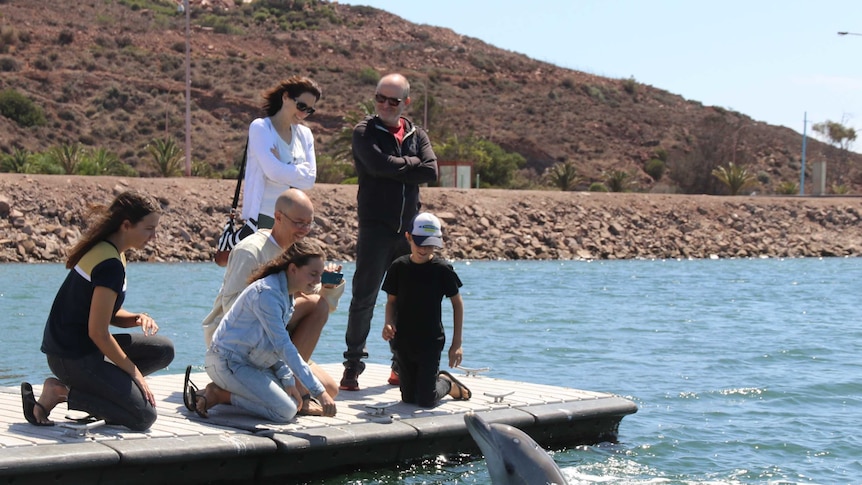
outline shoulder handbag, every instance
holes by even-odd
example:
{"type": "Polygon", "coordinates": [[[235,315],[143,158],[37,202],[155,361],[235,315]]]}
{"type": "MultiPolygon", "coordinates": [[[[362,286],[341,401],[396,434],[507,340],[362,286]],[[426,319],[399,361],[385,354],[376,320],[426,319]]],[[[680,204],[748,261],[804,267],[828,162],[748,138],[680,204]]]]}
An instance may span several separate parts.
{"type": "Polygon", "coordinates": [[[242,182],[244,178],[245,168],[247,159],[248,141],[247,139],[237,180],[237,183],[230,212],[226,223],[223,228],[222,233],[218,240],[215,255],[215,261],[218,266],[223,267],[227,265],[230,252],[239,241],[252,234],[257,231],[256,221],[250,219],[240,226],[237,220],[237,209],[242,182]]]}

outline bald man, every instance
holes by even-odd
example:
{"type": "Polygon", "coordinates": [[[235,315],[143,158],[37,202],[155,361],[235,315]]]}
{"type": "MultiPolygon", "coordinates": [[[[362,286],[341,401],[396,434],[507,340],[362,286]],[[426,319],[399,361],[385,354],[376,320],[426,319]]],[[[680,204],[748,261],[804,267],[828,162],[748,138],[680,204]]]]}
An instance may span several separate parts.
{"type": "MultiPolygon", "coordinates": [[[[273,226],[271,230],[261,229],[239,242],[230,253],[223,283],[215,300],[213,309],[203,322],[205,345],[209,348],[214,333],[224,315],[248,284],[248,278],[256,268],[280,254],[296,242],[307,236],[313,227],[314,211],[312,202],[302,190],[288,189],[279,195],[275,205],[273,226]]],[[[310,360],[329,315],[337,306],[340,297],[344,290],[344,280],[338,285],[325,285],[318,294],[296,294],[294,300],[295,310],[288,324],[288,329],[292,341],[303,358],[333,398],[338,394],[338,386],[334,379],[310,360]]],[[[340,271],[340,266],[329,265],[328,271],[340,271]]]]}
{"type": "MultiPolygon", "coordinates": [[[[378,83],[374,99],[376,114],[365,119],[354,127],[352,142],[355,167],[358,175],[358,212],[359,228],[352,296],[345,339],[347,346],[340,389],[351,391],[359,390],[358,377],[366,367],[362,359],[367,357],[366,344],[376,300],[385,272],[394,259],[410,252],[405,236],[419,208],[419,185],[436,181],[438,176],[437,161],[427,134],[402,115],[410,104],[409,83],[402,74],[385,75],[378,83]]],[[[400,382],[394,368],[389,379],[389,384],[396,385],[400,382]]]]}

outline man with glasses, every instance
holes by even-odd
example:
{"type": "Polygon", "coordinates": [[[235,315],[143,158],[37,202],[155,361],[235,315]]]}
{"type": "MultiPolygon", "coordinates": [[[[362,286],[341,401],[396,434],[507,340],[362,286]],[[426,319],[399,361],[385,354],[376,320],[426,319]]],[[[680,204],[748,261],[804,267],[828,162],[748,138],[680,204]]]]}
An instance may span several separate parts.
{"type": "MultiPolygon", "coordinates": [[[[401,74],[388,74],[379,81],[375,95],[376,115],[367,117],[354,128],[352,146],[355,166],[358,176],[358,214],[359,230],[356,253],[356,264],[353,279],[353,294],[350,306],[346,335],[345,368],[339,389],[353,391],[359,390],[358,377],[366,367],[361,359],[367,358],[366,343],[377,297],[385,272],[394,259],[411,251],[405,237],[419,208],[419,184],[436,182],[438,175],[437,162],[427,133],[401,115],[410,104],[408,80],[401,74]]],[[[393,369],[389,379],[389,384],[398,385],[397,369],[393,369]]]]}
{"type": "MultiPolygon", "coordinates": [[[[210,313],[203,322],[205,344],[208,349],[214,333],[224,315],[248,284],[248,278],[257,267],[269,261],[309,234],[314,225],[314,212],[312,202],[304,192],[298,189],[288,189],[280,194],[276,200],[274,210],[274,223],[271,230],[261,229],[239,242],[230,253],[223,282],[210,313]]],[[[333,398],[338,394],[338,387],[334,379],[318,366],[309,361],[330,313],[334,311],[343,292],[345,284],[343,280],[337,285],[323,285],[319,294],[296,294],[294,300],[295,310],[288,324],[291,339],[300,354],[333,398]]],[[[341,267],[330,264],[326,271],[340,271],[341,267]]]]}

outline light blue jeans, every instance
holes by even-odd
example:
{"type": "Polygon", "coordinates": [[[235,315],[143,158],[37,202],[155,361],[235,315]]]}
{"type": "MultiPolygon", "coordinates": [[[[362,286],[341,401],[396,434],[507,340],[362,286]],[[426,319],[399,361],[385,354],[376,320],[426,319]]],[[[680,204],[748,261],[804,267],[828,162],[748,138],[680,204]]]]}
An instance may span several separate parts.
{"type": "Polygon", "coordinates": [[[297,414],[297,404],[284,389],[284,384],[276,376],[273,370],[268,368],[262,369],[247,362],[240,355],[230,351],[209,349],[205,357],[205,370],[215,384],[231,393],[231,404],[237,407],[276,423],[287,423],[297,414]]]}

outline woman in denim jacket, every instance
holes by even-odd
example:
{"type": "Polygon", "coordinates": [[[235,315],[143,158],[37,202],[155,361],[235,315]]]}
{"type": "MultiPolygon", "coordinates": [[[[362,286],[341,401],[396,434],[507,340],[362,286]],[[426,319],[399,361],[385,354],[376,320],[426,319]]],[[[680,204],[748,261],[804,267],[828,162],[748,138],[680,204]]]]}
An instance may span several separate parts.
{"type": "Polygon", "coordinates": [[[335,402],[304,361],[291,341],[286,326],[294,310],[292,295],[299,291],[309,293],[319,284],[324,267],[325,253],[317,244],[305,241],[298,241],[282,254],[260,268],[250,277],[251,283],[241,294],[225,316],[215,333],[205,359],[206,372],[213,381],[201,393],[189,379],[187,370],[184,388],[184,400],[187,407],[203,417],[207,417],[207,410],[218,404],[231,404],[276,423],[288,422],[296,415],[304,400],[296,386],[296,378],[320,404],[324,416],[334,416],[336,412],[335,402]]]}

